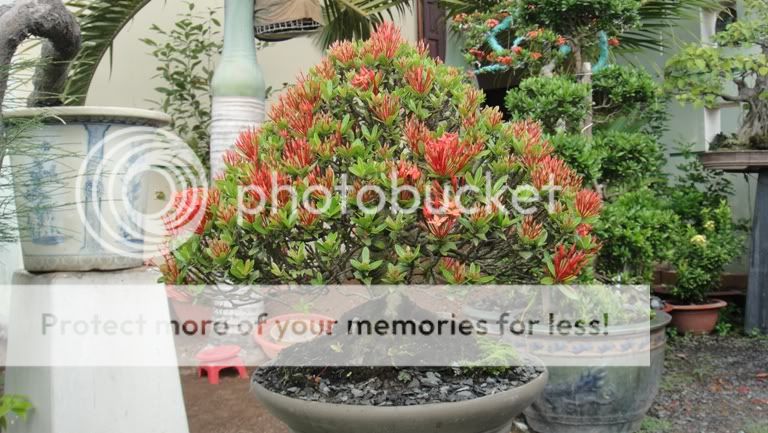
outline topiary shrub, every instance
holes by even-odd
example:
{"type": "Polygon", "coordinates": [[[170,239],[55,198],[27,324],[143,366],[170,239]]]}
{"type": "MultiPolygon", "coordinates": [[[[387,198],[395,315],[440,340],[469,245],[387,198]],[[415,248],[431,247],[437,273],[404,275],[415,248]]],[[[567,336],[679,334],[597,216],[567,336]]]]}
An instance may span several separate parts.
{"type": "Polygon", "coordinates": [[[613,131],[609,131],[595,136],[595,146],[602,150],[605,156],[603,161],[602,182],[611,185],[634,186],[641,184],[647,184],[659,183],[662,179],[662,169],[666,161],[664,150],[659,142],[650,135],[639,133],[628,133],[613,131]]]}
{"type": "Polygon", "coordinates": [[[517,89],[509,90],[505,100],[506,106],[512,118],[518,120],[536,119],[542,124],[546,131],[559,131],[575,133],[581,132],[582,123],[590,109],[588,97],[592,88],[587,84],[577,83],[572,77],[566,76],[558,77],[537,77],[524,80],[517,89]]]}
{"type": "Polygon", "coordinates": [[[226,155],[227,170],[210,191],[188,191],[176,198],[176,210],[168,219],[171,229],[192,236],[166,258],[162,280],[169,284],[216,283],[243,284],[321,284],[359,282],[366,284],[436,283],[560,283],[592,280],[591,262],[600,245],[590,232],[603,204],[598,193],[582,188],[582,178],[554,155],[538,124],[526,122],[505,123],[496,109],[480,109],[484,95],[470,85],[464,73],[429,58],[426,47],[406,44],[394,24],[382,24],[367,42],[339,42],[329,49],[328,56],[281,96],[261,130],[241,135],[235,151],[226,155]],[[517,210],[514,199],[522,199],[530,214],[517,210]],[[530,201],[539,191],[545,200],[530,201]],[[202,215],[190,225],[189,215],[202,215]]]}

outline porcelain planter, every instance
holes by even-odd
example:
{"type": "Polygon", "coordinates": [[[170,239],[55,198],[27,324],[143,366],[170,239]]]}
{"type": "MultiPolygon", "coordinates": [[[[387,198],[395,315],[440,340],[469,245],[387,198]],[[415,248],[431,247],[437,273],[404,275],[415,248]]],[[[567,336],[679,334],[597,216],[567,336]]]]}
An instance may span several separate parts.
{"type": "Polygon", "coordinates": [[[248,286],[218,285],[218,294],[211,296],[213,307],[213,322],[222,330],[215,333],[219,344],[236,344],[244,347],[251,342],[252,335],[265,313],[265,303],[263,297],[248,286]]]}
{"type": "Polygon", "coordinates": [[[527,350],[547,363],[547,358],[584,350],[593,351],[597,354],[593,362],[594,367],[548,367],[550,378],[543,395],[525,411],[526,420],[533,430],[540,433],[633,433],[637,431],[658,392],[663,372],[666,337],[665,329],[671,319],[669,315],[659,311],[650,326],[650,367],[630,367],[616,366],[616,362],[609,362],[631,354],[625,343],[632,342],[635,347],[645,345],[649,329],[647,325],[634,328],[628,327],[617,335],[617,339],[610,347],[606,347],[606,339],[597,337],[590,348],[588,343],[576,341],[572,338],[553,344],[547,328],[535,329],[533,335],[526,339],[527,350]]]}
{"type": "Polygon", "coordinates": [[[525,385],[508,391],[468,401],[397,407],[365,406],[345,405],[313,402],[287,397],[268,390],[258,383],[253,383],[252,392],[271,413],[287,425],[292,433],[497,433],[510,433],[514,419],[542,393],[547,381],[547,371],[525,385]]]}
{"type": "Polygon", "coordinates": [[[768,170],[768,151],[762,150],[734,150],[730,151],[718,151],[706,152],[699,155],[699,158],[703,165],[708,169],[739,173],[758,172],[768,170]]]}
{"type": "MultiPolygon", "coordinates": [[[[14,187],[25,270],[32,272],[114,270],[143,266],[141,224],[126,225],[126,215],[107,212],[109,206],[127,206],[141,214],[148,199],[148,184],[134,177],[129,178],[125,172],[117,171],[98,173],[110,152],[125,154],[152,139],[157,130],[168,125],[171,119],[165,114],[143,110],[102,107],[60,107],[41,109],[24,109],[3,114],[8,121],[38,119],[42,125],[24,132],[23,151],[12,151],[10,156],[14,171],[14,187]]],[[[128,166],[136,160],[125,161],[128,166]]]]}
{"type": "Polygon", "coordinates": [[[690,333],[704,335],[711,333],[714,329],[718,320],[720,310],[728,305],[725,301],[717,299],[712,299],[709,303],[701,305],[686,305],[676,304],[671,301],[667,304],[671,306],[672,324],[681,334],[686,334],[690,333]]]}

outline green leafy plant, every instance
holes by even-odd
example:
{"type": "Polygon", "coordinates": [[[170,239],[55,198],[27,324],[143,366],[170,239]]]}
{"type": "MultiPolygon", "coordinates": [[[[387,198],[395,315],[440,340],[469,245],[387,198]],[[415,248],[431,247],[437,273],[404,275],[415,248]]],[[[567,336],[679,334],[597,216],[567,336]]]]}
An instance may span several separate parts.
{"type": "Polygon", "coordinates": [[[164,84],[155,89],[160,95],[160,99],[154,102],[160,110],[170,115],[172,119],[172,128],[197,154],[201,161],[209,161],[209,132],[211,121],[211,97],[210,86],[215,66],[215,58],[223,47],[221,40],[221,25],[216,16],[217,10],[211,9],[201,12],[196,11],[194,2],[186,2],[186,10],[178,16],[173,26],[169,29],[163,29],[156,25],[151,25],[150,29],[156,37],[141,39],[151,50],[151,54],[157,61],[157,77],[162,78],[164,84]]]}
{"type": "Polygon", "coordinates": [[[21,420],[26,420],[29,412],[33,407],[29,400],[23,396],[11,395],[0,395],[0,432],[8,430],[9,416],[13,416],[21,420]]]}
{"type": "Polygon", "coordinates": [[[564,76],[556,77],[535,77],[524,80],[517,89],[510,90],[506,97],[506,106],[512,118],[518,120],[537,119],[547,131],[560,131],[574,133],[579,133],[582,127],[582,123],[590,109],[588,97],[592,88],[586,84],[577,83],[572,77],[564,76]]]}
{"type": "Polygon", "coordinates": [[[679,101],[700,106],[714,107],[723,102],[734,102],[743,106],[746,111],[739,130],[735,137],[739,147],[766,148],[768,141],[768,3],[762,0],[745,0],[747,17],[728,25],[725,31],[718,33],[713,39],[717,46],[707,44],[687,46],[667,63],[665,71],[667,89],[676,95],[679,101]],[[736,90],[735,94],[727,90],[730,85],[735,85],[736,90]],[[743,50],[750,47],[757,49],[750,53],[743,50]]]}
{"type": "Polygon", "coordinates": [[[662,169],[666,161],[664,150],[659,142],[652,136],[641,133],[629,133],[609,131],[595,135],[596,148],[602,149],[604,155],[601,182],[610,185],[621,185],[625,187],[646,184],[660,183],[663,179],[662,169]]]}
{"type": "Polygon", "coordinates": [[[671,290],[671,294],[681,301],[695,304],[705,302],[708,294],[719,287],[723,270],[741,251],[743,240],[736,232],[730,208],[726,202],[722,202],[716,209],[703,209],[701,213],[703,222],[702,228],[690,224],[676,234],[676,248],[671,261],[678,274],[678,280],[671,290]]]}
{"type": "Polygon", "coordinates": [[[600,222],[595,228],[597,234],[604,242],[598,263],[598,272],[610,279],[620,279],[626,283],[647,283],[651,280],[655,265],[671,258],[676,241],[675,234],[679,231],[680,225],[679,217],[666,207],[666,203],[653,191],[647,188],[641,188],[620,195],[606,204],[600,222]]]}
{"type": "Polygon", "coordinates": [[[319,284],[359,282],[365,284],[443,283],[461,284],[567,282],[592,281],[591,261],[599,247],[589,228],[597,219],[602,203],[596,192],[581,187],[581,179],[553,153],[539,126],[530,122],[504,123],[498,110],[481,108],[483,96],[460,71],[429,58],[425,47],[405,44],[395,26],[387,22],[366,42],[342,42],[331,47],[327,58],[281,96],[260,131],[241,135],[235,152],[227,155],[228,171],[211,191],[189,190],[179,196],[169,221],[187,222],[185,214],[205,215],[189,228],[193,236],[169,256],[161,269],[167,284],[217,283],[248,284],[292,283],[319,284]],[[548,191],[550,176],[556,181],[555,205],[550,212],[546,202],[531,203],[533,213],[524,215],[511,206],[514,191],[529,199],[525,184],[548,191]],[[478,192],[463,195],[460,203],[455,195],[458,185],[474,186],[478,192]],[[507,213],[486,198],[486,193],[497,194],[507,213]],[[275,190],[273,180],[279,187],[296,187],[296,194],[275,190]],[[331,188],[343,177],[348,188],[331,188]],[[458,211],[459,205],[476,211],[472,215],[458,211]],[[374,187],[383,191],[383,200],[371,191],[374,187]],[[322,195],[309,188],[326,186],[322,195]],[[300,204],[293,197],[306,197],[300,204]],[[495,180],[486,182],[486,172],[495,180]],[[411,187],[406,193],[398,188],[411,187]]]}

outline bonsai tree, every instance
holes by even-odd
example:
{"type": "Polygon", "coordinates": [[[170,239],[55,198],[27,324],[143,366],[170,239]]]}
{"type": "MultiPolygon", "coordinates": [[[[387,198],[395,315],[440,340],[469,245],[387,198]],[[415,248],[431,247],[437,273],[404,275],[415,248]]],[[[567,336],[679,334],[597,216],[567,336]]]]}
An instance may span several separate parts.
{"type": "Polygon", "coordinates": [[[228,169],[211,191],[188,190],[176,198],[176,212],[169,216],[169,226],[174,232],[191,227],[191,238],[169,255],[162,269],[167,284],[276,284],[283,283],[324,284],[356,282],[368,285],[420,283],[483,284],[587,282],[593,280],[590,262],[600,248],[591,231],[603,203],[596,192],[582,188],[582,179],[556,155],[536,122],[504,123],[497,109],[481,109],[483,94],[471,86],[461,72],[430,59],[424,46],[406,45],[392,23],[381,25],[367,42],[338,42],[328,50],[328,57],[282,95],[262,129],[242,136],[237,143],[237,152],[227,155],[228,169]],[[512,205],[516,195],[528,199],[531,185],[543,195],[552,194],[554,203],[536,202],[523,214],[512,205]],[[474,191],[457,196],[461,187],[471,187],[474,191]],[[190,227],[189,215],[201,215],[190,227]],[[489,185],[484,178],[487,172],[494,180],[489,185]],[[344,178],[346,187],[333,189],[344,178]]]}
{"type": "Polygon", "coordinates": [[[725,140],[721,145],[762,149],[768,149],[768,4],[761,0],[745,0],[747,18],[729,24],[725,30],[714,37],[715,44],[689,45],[669,61],[665,70],[667,88],[676,95],[679,101],[709,107],[714,107],[723,102],[734,102],[743,106],[745,110],[743,120],[734,140],[725,140]],[[729,82],[735,84],[735,92],[729,92],[728,87],[729,82]]]}

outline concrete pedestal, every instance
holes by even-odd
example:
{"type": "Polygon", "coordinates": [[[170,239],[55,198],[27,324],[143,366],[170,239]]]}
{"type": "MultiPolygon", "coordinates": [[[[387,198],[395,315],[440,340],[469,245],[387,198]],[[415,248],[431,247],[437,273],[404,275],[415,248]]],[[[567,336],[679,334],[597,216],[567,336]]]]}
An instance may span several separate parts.
{"type": "Polygon", "coordinates": [[[27,396],[35,407],[27,422],[15,422],[8,431],[13,433],[188,433],[188,427],[172,335],[148,331],[138,339],[87,335],[73,341],[72,335],[49,337],[44,347],[30,347],[41,345],[40,333],[42,328],[41,311],[46,311],[61,319],[101,314],[106,319],[128,317],[139,313],[148,323],[166,323],[170,320],[164,287],[156,283],[157,274],[144,268],[124,271],[75,273],[55,273],[36,275],[20,272],[15,274],[11,302],[6,379],[6,392],[27,396]],[[141,285],[142,289],[136,294],[125,288],[130,285],[141,285]],[[79,290],[74,287],[90,286],[99,290],[79,290]],[[52,290],[41,290],[45,285],[52,290]],[[124,362],[110,363],[118,359],[124,362]]]}
{"type": "Polygon", "coordinates": [[[753,217],[752,246],[748,291],[746,306],[745,328],[747,332],[759,331],[768,335],[768,170],[762,170],[759,175],[756,200],[756,205],[753,217]]]}

